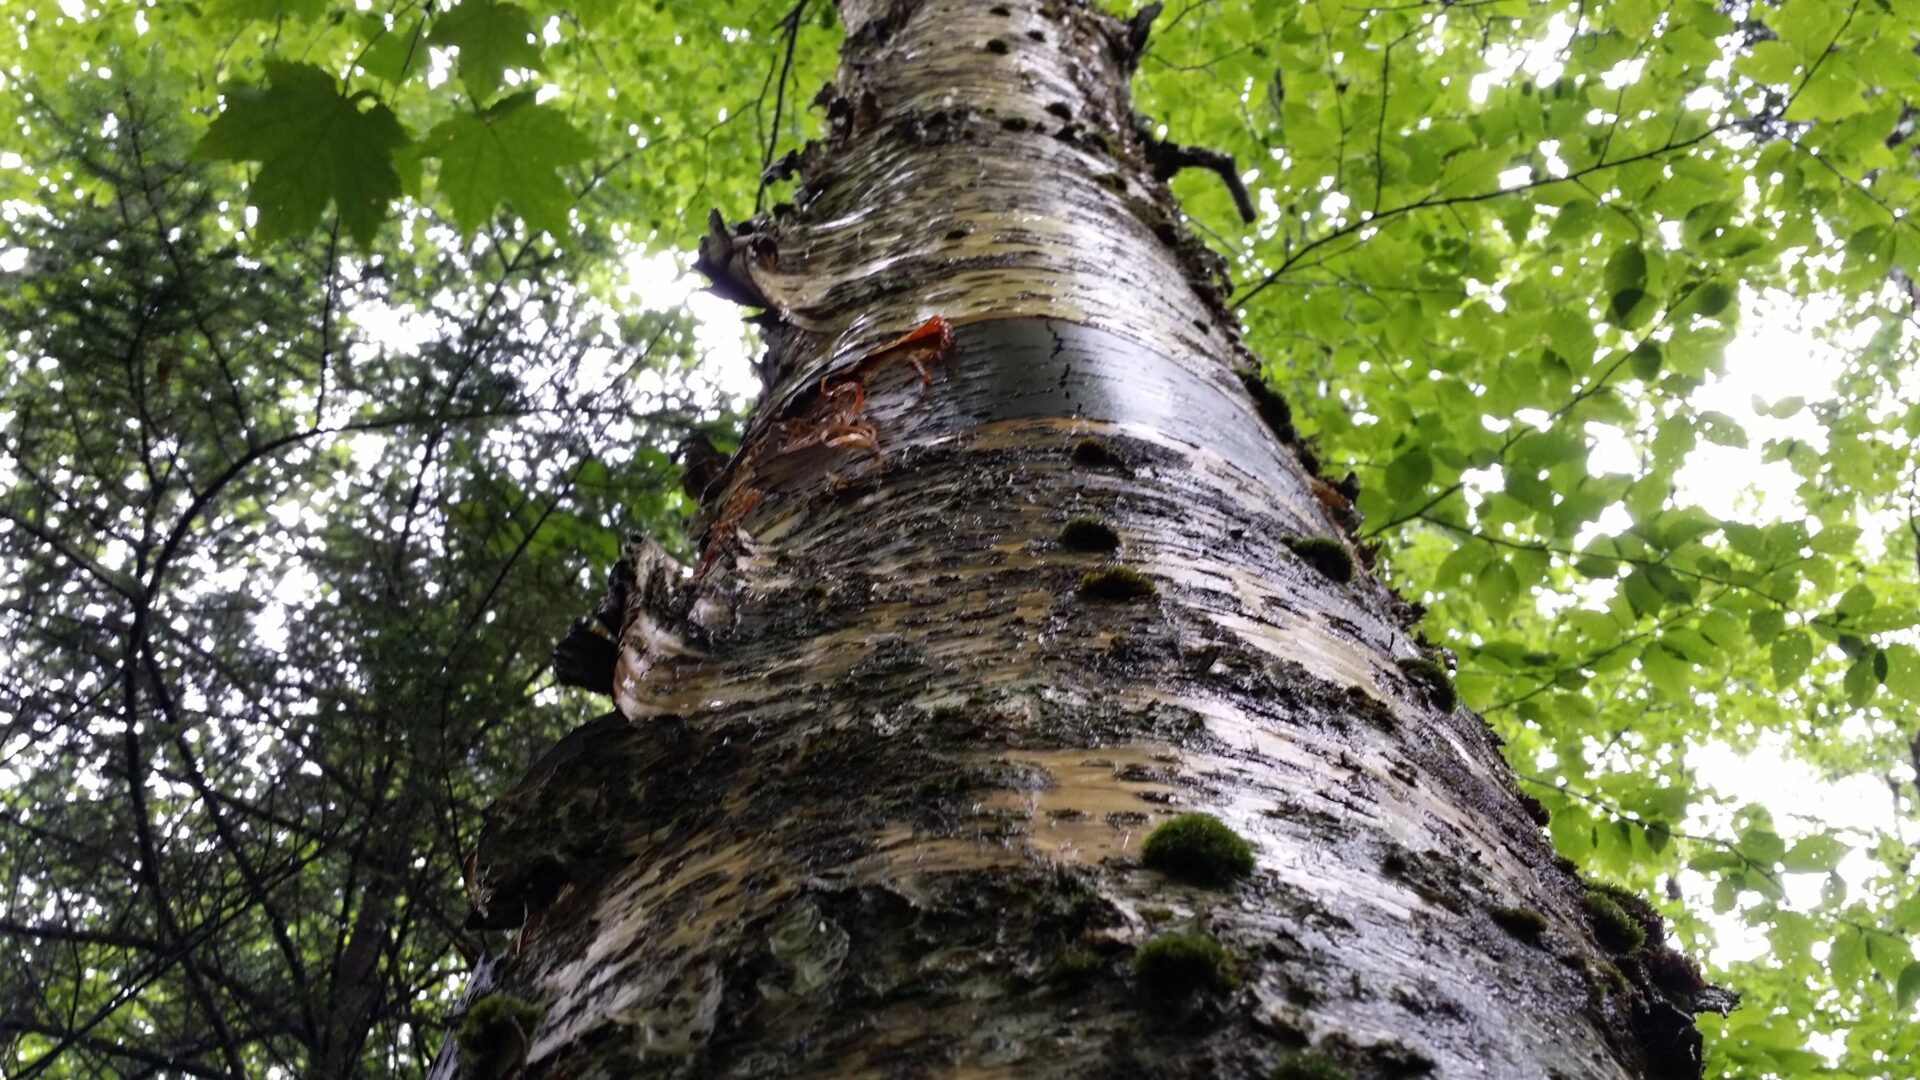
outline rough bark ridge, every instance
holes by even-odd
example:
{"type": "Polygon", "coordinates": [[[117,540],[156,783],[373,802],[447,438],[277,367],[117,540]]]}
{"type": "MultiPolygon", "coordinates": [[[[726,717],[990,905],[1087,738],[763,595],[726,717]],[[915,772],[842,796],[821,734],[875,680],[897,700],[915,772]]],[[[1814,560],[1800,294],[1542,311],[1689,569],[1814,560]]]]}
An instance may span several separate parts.
{"type": "MultiPolygon", "coordinates": [[[[849,35],[840,76],[822,95],[831,134],[803,154],[797,204],[707,237],[701,260],[725,294],[765,309],[768,389],[741,452],[707,489],[701,566],[625,622],[614,719],[574,735],[493,811],[475,875],[493,926],[537,918],[525,950],[475,980],[547,1006],[534,1032],[508,1039],[533,1075],[1267,1075],[1305,1048],[1359,1077],[1698,1075],[1698,1042],[1687,1010],[1716,1001],[1659,936],[1658,916],[1629,897],[1593,898],[1542,838],[1481,720],[1462,708],[1408,626],[1409,610],[1356,567],[1342,499],[1311,471],[1278,398],[1251,391],[1213,257],[1185,232],[1133,118],[1125,81],[1145,29],[1057,0],[844,2],[849,35]],[[1255,866],[1243,875],[1235,839],[1191,818],[1142,857],[1149,832],[1196,810],[1251,842],[1255,866]],[[891,351],[875,349],[937,315],[952,326],[891,351]]],[[[506,1076],[519,1062],[467,1063],[506,1076]]]]}

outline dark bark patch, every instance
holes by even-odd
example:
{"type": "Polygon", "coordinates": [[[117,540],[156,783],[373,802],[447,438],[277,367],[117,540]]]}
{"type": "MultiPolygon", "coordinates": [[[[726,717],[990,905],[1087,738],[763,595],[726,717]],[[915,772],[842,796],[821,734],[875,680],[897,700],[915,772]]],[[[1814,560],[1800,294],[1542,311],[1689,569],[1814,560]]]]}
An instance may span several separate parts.
{"type": "Polygon", "coordinates": [[[1236,373],[1255,405],[1257,413],[1279,442],[1289,444],[1296,442],[1296,433],[1289,404],[1267,384],[1258,372],[1247,369],[1239,369],[1236,373]]]}
{"type": "Polygon", "coordinates": [[[1102,440],[1089,437],[1077,441],[1071,449],[1070,456],[1075,464],[1088,468],[1120,468],[1125,466],[1125,459],[1108,444],[1102,440]]]}
{"type": "Polygon", "coordinates": [[[1443,712],[1451,713],[1457,704],[1457,694],[1444,667],[1436,661],[1422,657],[1397,659],[1396,664],[1402,673],[1425,690],[1426,697],[1433,706],[1443,712]]]}
{"type": "Polygon", "coordinates": [[[545,1015],[545,1007],[510,995],[494,994],[480,1000],[468,1009],[455,1035],[462,1068],[461,1075],[489,1080],[519,1075],[523,1070],[532,1035],[545,1015]]]}
{"type": "Polygon", "coordinates": [[[1383,857],[1381,867],[1386,874],[1403,882],[1424,900],[1455,912],[1462,911],[1463,877],[1459,866],[1450,864],[1434,853],[1415,851],[1393,844],[1383,857]]]}
{"type": "Polygon", "coordinates": [[[1009,46],[1005,40],[997,38],[988,40],[983,47],[990,53],[998,55],[1005,55],[1009,50],[1009,46]]]}
{"type": "Polygon", "coordinates": [[[1397,726],[1397,720],[1391,708],[1385,703],[1374,697],[1363,688],[1356,686],[1347,688],[1345,696],[1349,704],[1358,715],[1377,728],[1391,732],[1397,726]]]}
{"type": "Polygon", "coordinates": [[[1194,884],[1210,887],[1222,887],[1251,874],[1256,865],[1252,846],[1236,832],[1211,815],[1200,813],[1181,814],[1157,827],[1142,843],[1142,862],[1146,867],[1194,884]]]}
{"type": "Polygon", "coordinates": [[[1056,956],[1044,975],[1044,981],[1057,986],[1068,987],[1078,987],[1091,981],[1105,966],[1105,958],[1090,949],[1076,945],[1065,948],[1056,956]]]}
{"type": "Polygon", "coordinates": [[[1548,809],[1541,800],[1533,796],[1524,793],[1519,796],[1519,800],[1523,808],[1531,819],[1540,827],[1547,827],[1551,820],[1551,815],[1548,809]]]}
{"type": "Polygon", "coordinates": [[[1079,580],[1076,593],[1083,599],[1115,603],[1132,603],[1149,601],[1157,597],[1158,591],[1151,579],[1128,567],[1116,565],[1085,573],[1079,580]]]}
{"type": "Polygon", "coordinates": [[[1363,1076],[1385,1079],[1430,1075],[1435,1069],[1435,1063],[1425,1052],[1391,1039],[1364,1045],[1343,1033],[1335,1033],[1318,1043],[1321,1050],[1338,1059],[1356,1063],[1363,1076]]]}

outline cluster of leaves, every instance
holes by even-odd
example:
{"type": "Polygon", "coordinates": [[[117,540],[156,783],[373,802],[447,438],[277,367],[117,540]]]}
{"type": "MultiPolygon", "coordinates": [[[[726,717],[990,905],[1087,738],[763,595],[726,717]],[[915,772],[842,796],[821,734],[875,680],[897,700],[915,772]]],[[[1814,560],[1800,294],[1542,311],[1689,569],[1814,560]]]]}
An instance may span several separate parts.
{"type": "Polygon", "coordinates": [[[350,257],[336,229],[246,253],[231,231],[237,188],[190,159],[191,135],[164,84],[110,80],[81,86],[68,107],[33,110],[47,144],[23,167],[52,181],[33,205],[10,204],[0,224],[0,250],[26,253],[25,266],[0,274],[0,324],[9,327],[0,390],[0,874],[0,1046],[8,1075],[384,1075],[419,1070],[439,1048],[443,1014],[484,941],[466,929],[458,871],[487,801],[594,704],[551,690],[547,648],[595,598],[623,527],[669,533],[684,508],[662,446],[700,418],[685,375],[693,330],[683,312],[615,316],[580,287],[576,270],[603,257],[589,248],[571,256],[491,228],[465,246],[443,225],[422,228],[431,246],[350,257]]]}
{"type": "Polygon", "coordinates": [[[1141,103],[1178,139],[1229,148],[1250,169],[1266,216],[1243,236],[1218,185],[1181,178],[1183,204],[1235,257],[1246,333],[1331,468],[1360,474],[1366,537],[1385,542],[1391,579],[1431,608],[1425,632],[1460,653],[1459,691],[1509,738],[1508,755],[1552,812],[1555,844],[1597,873],[1675,898],[1668,906],[1698,948],[1740,923],[1767,948],[1714,974],[1746,995],[1747,1007],[1710,1026],[1710,1075],[1797,1075],[1832,1063],[1839,1075],[1876,1075],[1918,1050],[1920,897],[1898,828],[1916,815],[1913,706],[1920,701],[1914,517],[1920,428],[1913,279],[1920,271],[1920,175],[1912,139],[1920,97],[1920,8],[1877,0],[1647,0],[1359,4],[1260,1],[1193,7],[1159,28],[1139,79],[1141,103]],[[1811,772],[1881,792],[1878,830],[1848,830],[1820,821],[1818,795],[1706,789],[1692,767],[1704,745],[1788,755],[1811,772]],[[1769,391],[1737,417],[1712,392],[1754,364],[1785,372],[1828,362],[1833,391],[1810,402],[1769,391]],[[1709,462],[1733,459],[1774,478],[1765,518],[1738,512],[1709,462]],[[1792,345],[1741,334],[1741,318],[1786,322],[1788,304],[1817,298],[1827,307],[1792,345]]]}
{"type": "MultiPolygon", "coordinates": [[[[318,0],[214,0],[209,5],[33,1],[0,13],[12,40],[0,46],[0,88],[28,93],[78,55],[82,72],[179,73],[183,107],[212,117],[193,150],[200,159],[247,163],[253,235],[263,241],[300,237],[334,221],[366,252],[406,197],[433,206],[469,237],[505,210],[528,230],[561,238],[596,227],[643,239],[662,231],[680,240],[683,220],[704,221],[701,197],[735,196],[780,135],[797,136],[802,116],[800,78],[817,80],[830,70],[833,41],[825,34],[800,35],[801,23],[832,25],[833,10],[824,0],[777,8],[752,0],[691,4],[469,0],[452,6],[416,0],[353,6],[318,0]],[[766,49],[785,29],[792,52],[766,49]]],[[[0,136],[0,148],[26,154],[38,136],[25,124],[0,136]]],[[[0,197],[37,197],[43,186],[13,182],[0,173],[0,197]]]]}

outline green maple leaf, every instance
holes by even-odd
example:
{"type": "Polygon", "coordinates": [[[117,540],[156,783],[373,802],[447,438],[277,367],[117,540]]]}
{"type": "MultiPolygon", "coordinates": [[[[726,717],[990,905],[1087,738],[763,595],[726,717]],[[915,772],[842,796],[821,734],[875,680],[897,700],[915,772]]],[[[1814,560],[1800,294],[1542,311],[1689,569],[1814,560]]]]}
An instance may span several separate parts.
{"type": "Polygon", "coordinates": [[[389,108],[377,102],[363,109],[361,98],[344,96],[332,76],[314,65],[271,61],[265,64],[269,86],[244,88],[229,94],[226,107],[194,148],[196,158],[261,163],[250,187],[249,200],[259,209],[258,234],[262,239],[298,235],[314,229],[329,201],[334,203],[348,232],[362,247],[369,245],[386,214],[388,203],[400,194],[400,181],[393,164],[394,152],[410,143],[409,136],[389,108]]]}
{"type": "Polygon", "coordinates": [[[494,3],[489,0],[468,0],[440,17],[428,39],[435,45],[458,47],[460,76],[475,98],[484,102],[500,88],[505,70],[512,68],[544,70],[540,48],[533,38],[532,25],[526,11],[513,4],[494,3]]]}
{"type": "Polygon", "coordinates": [[[361,67],[369,74],[383,81],[397,84],[403,82],[424,63],[428,50],[418,37],[419,20],[398,23],[391,29],[387,29],[379,16],[369,15],[360,19],[359,30],[371,43],[359,57],[361,67]]]}
{"type": "Polygon", "coordinates": [[[529,225],[560,237],[566,233],[566,213],[574,199],[557,170],[591,156],[594,146],[556,110],[534,103],[532,91],[508,97],[483,113],[458,116],[436,126],[425,139],[425,153],[440,160],[438,187],[450,204],[456,224],[470,234],[506,200],[529,225]]]}

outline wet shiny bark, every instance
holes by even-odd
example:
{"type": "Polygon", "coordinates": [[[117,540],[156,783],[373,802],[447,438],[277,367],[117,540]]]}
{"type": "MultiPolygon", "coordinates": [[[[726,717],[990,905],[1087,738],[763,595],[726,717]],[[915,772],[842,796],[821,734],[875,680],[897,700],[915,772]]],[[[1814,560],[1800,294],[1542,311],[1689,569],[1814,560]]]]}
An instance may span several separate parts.
{"type": "Polygon", "coordinates": [[[1689,1074],[1691,971],[1666,949],[1601,945],[1578,878],[1555,861],[1485,726],[1431,676],[1407,606],[1337,556],[1366,561],[1344,529],[1345,502],[1314,474],[1275,400],[1255,401],[1212,258],[1183,228],[1132,121],[1127,27],[1070,3],[899,0],[841,5],[850,36],[829,108],[831,136],[805,153],[796,205],[715,234],[703,251],[724,292],[766,309],[768,389],[742,451],[706,492],[701,567],[628,633],[615,699],[629,721],[598,724],[501,802],[479,873],[540,917],[521,954],[492,967],[482,983],[547,1006],[526,1054],[533,1076],[758,1075],[1259,1076],[1309,1046],[1359,1076],[1613,1077],[1689,1074]],[[1159,824],[1187,810],[1212,814],[1254,846],[1256,871],[1229,883],[1197,884],[1142,865],[1142,840],[1159,824]],[[1217,942],[1225,962],[1166,966],[1146,943],[1172,933],[1217,942]],[[874,351],[937,315],[952,326],[951,348],[874,351]]]}

